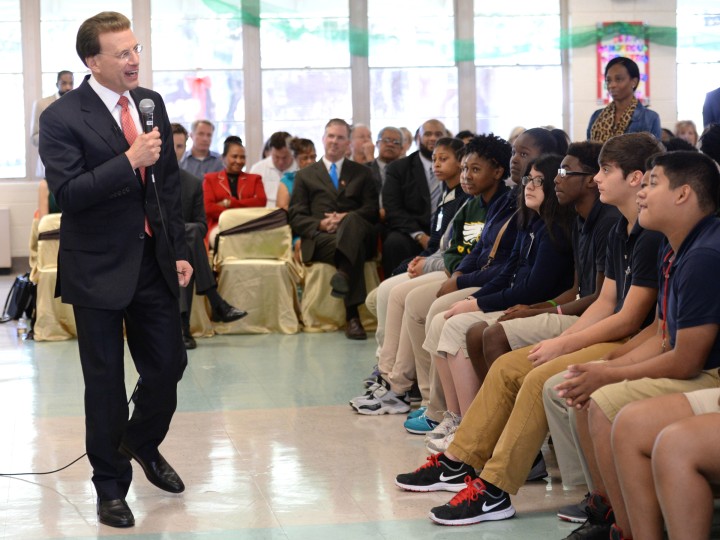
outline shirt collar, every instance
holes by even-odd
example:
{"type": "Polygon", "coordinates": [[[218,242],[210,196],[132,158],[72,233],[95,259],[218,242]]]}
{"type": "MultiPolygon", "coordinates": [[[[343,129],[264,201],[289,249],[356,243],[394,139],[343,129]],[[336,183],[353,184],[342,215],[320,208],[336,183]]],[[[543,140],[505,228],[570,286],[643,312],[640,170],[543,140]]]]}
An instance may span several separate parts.
{"type": "MultiPolygon", "coordinates": [[[[110,112],[111,112],[117,107],[119,99],[121,95],[102,85],[91,75],[88,81],[88,83],[105,105],[110,112]]],[[[129,101],[129,106],[133,109],[135,109],[135,103],[131,96],[129,91],[125,91],[122,95],[126,96],[129,101]]]]}

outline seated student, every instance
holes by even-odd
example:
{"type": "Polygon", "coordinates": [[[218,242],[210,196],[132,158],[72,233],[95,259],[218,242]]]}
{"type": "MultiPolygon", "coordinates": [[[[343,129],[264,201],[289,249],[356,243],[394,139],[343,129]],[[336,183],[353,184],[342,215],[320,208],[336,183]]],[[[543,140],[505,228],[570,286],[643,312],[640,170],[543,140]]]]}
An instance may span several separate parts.
{"type": "MultiPolygon", "coordinates": [[[[311,140],[297,137],[291,139],[288,144],[298,170],[313,164],[317,161],[317,154],[314,144],[311,140]]],[[[294,182],[296,170],[291,171],[286,171],[281,178],[277,191],[276,200],[276,207],[288,210],[294,182]]]]}
{"type": "Polygon", "coordinates": [[[245,149],[240,138],[236,136],[228,136],[224,143],[222,157],[225,168],[221,171],[205,174],[203,185],[205,208],[208,225],[208,241],[211,249],[213,248],[220,214],[225,210],[229,208],[262,207],[266,205],[266,197],[261,176],[254,174],[249,174],[242,171],[246,162],[245,149]]]}
{"type": "Polygon", "coordinates": [[[572,205],[578,215],[571,231],[575,268],[575,282],[572,288],[556,298],[530,306],[519,305],[508,308],[495,324],[490,326],[483,322],[473,325],[467,332],[468,352],[474,364],[490,364],[501,355],[514,350],[560,334],[576,321],[586,308],[596,300],[600,292],[605,275],[605,263],[608,234],[620,216],[616,207],[604,204],[599,199],[599,191],[593,177],[599,172],[598,159],[602,144],[588,141],[570,144],[554,182],[558,201],[562,205],[572,205]]]}
{"type": "Polygon", "coordinates": [[[564,154],[567,149],[565,139],[543,128],[532,128],[523,132],[514,142],[510,164],[510,181],[515,187],[505,192],[503,196],[494,203],[488,214],[481,238],[475,247],[439,287],[435,284],[430,288],[421,287],[411,292],[406,299],[405,322],[414,354],[417,378],[423,401],[420,413],[411,413],[403,426],[409,433],[425,435],[429,438],[442,438],[458,421],[456,417],[443,412],[447,410],[440,381],[429,354],[423,347],[426,336],[426,327],[438,313],[445,311],[455,302],[464,298],[492,279],[500,272],[514,244],[517,232],[515,215],[520,191],[520,183],[529,162],[544,153],[564,154]]]}
{"type": "Polygon", "coordinates": [[[716,451],[720,443],[720,387],[665,395],[637,401],[624,407],[613,424],[613,444],[618,444],[619,451],[615,460],[630,525],[636,540],[663,538],[663,520],[671,540],[690,540],[710,538],[713,513],[715,487],[720,483],[720,465],[716,451]]]}
{"type": "Polygon", "coordinates": [[[610,234],[606,263],[606,275],[599,297],[568,330],[558,337],[503,355],[492,365],[480,390],[463,420],[446,452],[431,456],[427,464],[411,473],[398,475],[395,483],[401,488],[413,491],[461,491],[450,503],[431,509],[430,518],[440,524],[457,525],[509,518],[516,513],[508,494],[516,493],[526,480],[547,433],[547,422],[539,400],[543,385],[548,377],[565,369],[568,365],[584,363],[597,358],[618,346],[619,341],[636,332],[652,318],[652,309],[657,293],[656,259],[662,236],[658,233],[644,230],[637,222],[636,194],[639,190],[646,158],[662,150],[659,142],[646,132],[612,137],[603,147],[600,157],[600,171],[595,178],[599,186],[601,201],[617,206],[623,216],[610,234]]]}
{"type": "MultiPolygon", "coordinates": [[[[595,489],[588,506],[588,521],[567,538],[578,539],[606,537],[620,538],[646,534],[630,522],[616,468],[616,460],[632,450],[631,436],[612,438],[612,421],[623,422],[622,407],[641,399],[677,392],[684,392],[720,386],[720,333],[720,305],[712,291],[717,266],[720,261],[720,221],[715,217],[720,193],[720,173],[715,162],[700,153],[680,151],[657,156],[652,161],[653,169],[638,195],[639,221],[642,226],[663,233],[668,239],[660,254],[660,291],[657,297],[658,325],[655,334],[624,355],[611,361],[569,366],[565,381],[556,386],[559,396],[575,409],[582,450],[587,460],[595,489]]],[[[632,482],[647,478],[648,467],[643,478],[641,470],[632,470],[632,482]]],[[[627,427],[622,432],[628,435],[627,427]]]]}
{"type": "MultiPolygon", "coordinates": [[[[553,180],[562,161],[560,155],[546,154],[530,162],[528,175],[523,178],[524,197],[520,199],[518,215],[518,233],[512,253],[499,274],[474,293],[452,305],[449,310],[437,314],[431,322],[423,348],[430,353],[441,380],[448,410],[461,418],[466,413],[479,389],[486,370],[485,366],[475,365],[468,360],[465,339],[467,328],[478,321],[494,322],[504,309],[520,302],[532,303],[548,298],[553,298],[570,287],[573,281],[574,268],[570,238],[570,226],[574,217],[572,208],[560,206],[555,193],[553,180]]],[[[436,439],[427,447],[438,452],[436,439]]],[[[441,443],[446,447],[448,437],[441,443]]]]}
{"type": "Polygon", "coordinates": [[[380,351],[377,374],[370,382],[371,392],[350,401],[351,406],[361,414],[403,413],[410,410],[406,394],[415,380],[415,361],[403,321],[405,297],[416,288],[435,284],[437,289],[447,276],[446,271],[452,272],[476,242],[482,232],[489,209],[507,190],[502,181],[508,171],[511,148],[505,141],[491,134],[474,138],[465,148],[459,139],[442,138],[437,142],[433,155],[436,176],[441,179],[451,175],[446,182],[450,185],[457,183],[453,190],[463,190],[472,197],[458,212],[453,211],[466,200],[466,195],[450,197],[454,191],[446,191],[436,214],[441,226],[435,225],[433,238],[428,246],[438,246],[434,238],[444,226],[452,237],[446,250],[444,245],[434,253],[415,258],[411,261],[408,272],[394,276],[383,282],[378,289],[379,304],[387,305],[387,315],[383,317],[387,336],[380,351]],[[461,162],[457,161],[460,153],[464,153],[461,162]],[[452,217],[452,226],[447,226],[452,217]]]}

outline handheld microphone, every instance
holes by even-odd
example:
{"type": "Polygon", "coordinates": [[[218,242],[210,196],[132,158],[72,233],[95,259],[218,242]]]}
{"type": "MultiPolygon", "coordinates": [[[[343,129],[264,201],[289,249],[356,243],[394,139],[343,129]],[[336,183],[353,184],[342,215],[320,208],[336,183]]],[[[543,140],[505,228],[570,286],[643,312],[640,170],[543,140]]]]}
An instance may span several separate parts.
{"type": "Polygon", "coordinates": [[[154,111],[155,105],[152,99],[146,98],[141,100],[139,104],[139,108],[141,115],[141,121],[144,133],[148,133],[151,132],[154,126],[154,111]]]}

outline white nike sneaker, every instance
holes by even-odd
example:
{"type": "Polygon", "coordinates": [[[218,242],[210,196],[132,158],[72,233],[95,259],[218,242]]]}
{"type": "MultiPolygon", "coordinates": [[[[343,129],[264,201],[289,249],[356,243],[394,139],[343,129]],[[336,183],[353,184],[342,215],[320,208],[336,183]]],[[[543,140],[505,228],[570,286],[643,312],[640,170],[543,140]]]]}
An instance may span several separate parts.
{"type": "Polygon", "coordinates": [[[426,448],[429,453],[434,453],[445,452],[448,448],[454,439],[455,432],[452,432],[445,437],[441,439],[431,439],[426,442],[426,448]]]}

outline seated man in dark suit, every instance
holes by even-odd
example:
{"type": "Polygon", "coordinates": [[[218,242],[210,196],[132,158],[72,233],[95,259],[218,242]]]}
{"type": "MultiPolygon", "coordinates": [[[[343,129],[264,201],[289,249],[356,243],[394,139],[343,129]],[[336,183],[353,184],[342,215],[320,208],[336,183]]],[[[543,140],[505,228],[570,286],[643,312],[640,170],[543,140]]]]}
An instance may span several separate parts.
{"type": "Polygon", "coordinates": [[[385,219],[383,234],[382,260],[385,278],[389,277],[402,262],[415,256],[425,249],[430,236],[430,228],[431,216],[436,209],[441,192],[441,183],[435,177],[432,171],[432,154],[436,143],[439,138],[446,136],[446,129],[442,122],[435,120],[428,120],[421,126],[416,140],[419,150],[388,165],[382,191],[382,196],[385,219]]]}
{"type": "MultiPolygon", "coordinates": [[[[246,316],[247,312],[237,309],[226,302],[218,293],[216,280],[209,263],[204,241],[207,230],[207,224],[204,207],[202,180],[180,168],[182,213],[185,224],[185,234],[188,250],[189,260],[194,270],[191,282],[181,293],[180,302],[183,338],[186,349],[194,349],[197,345],[190,332],[190,317],[193,295],[193,281],[198,294],[207,296],[212,308],[212,320],[216,322],[231,322],[246,316]]],[[[181,124],[173,123],[172,128],[174,147],[178,160],[184,155],[188,136],[186,129],[181,124]]]]}
{"type": "MultiPolygon", "coordinates": [[[[388,126],[380,130],[376,144],[378,151],[378,157],[367,164],[371,169],[378,193],[382,193],[382,188],[385,182],[387,167],[388,164],[395,161],[401,157],[403,142],[402,132],[397,128],[388,126]]],[[[379,200],[381,221],[385,220],[382,199],[381,195],[379,200]]]]}
{"type": "Polygon", "coordinates": [[[376,254],[376,236],[374,224],[378,221],[379,209],[377,191],[369,168],[344,158],[349,145],[349,125],[343,119],[331,119],[326,126],[322,141],[326,152],[320,161],[301,170],[297,171],[289,208],[289,218],[293,234],[302,238],[301,252],[303,262],[315,261],[331,264],[338,269],[331,279],[332,295],[344,298],[347,324],[345,332],[348,339],[368,339],[359,319],[358,306],[364,302],[366,295],[363,267],[365,262],[376,254]]]}

